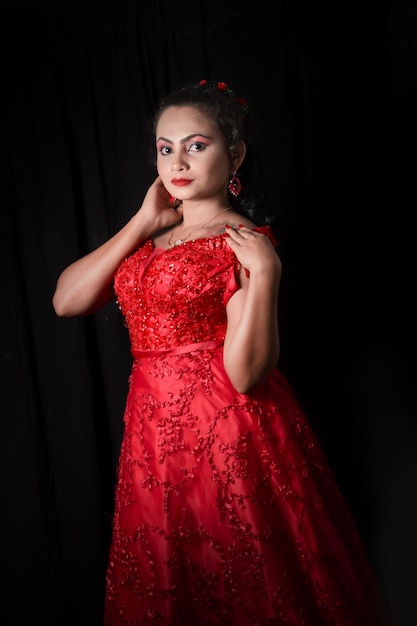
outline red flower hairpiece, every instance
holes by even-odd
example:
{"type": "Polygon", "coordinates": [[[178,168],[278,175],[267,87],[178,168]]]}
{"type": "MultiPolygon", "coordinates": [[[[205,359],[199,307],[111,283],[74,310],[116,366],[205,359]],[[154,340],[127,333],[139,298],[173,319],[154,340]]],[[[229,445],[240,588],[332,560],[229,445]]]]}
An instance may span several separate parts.
{"type": "Polygon", "coordinates": [[[241,107],[246,116],[249,112],[249,108],[247,102],[245,98],[236,96],[235,92],[229,87],[227,83],[221,81],[217,82],[213,81],[210,82],[204,79],[199,82],[200,86],[214,87],[236,100],[241,107]]]}

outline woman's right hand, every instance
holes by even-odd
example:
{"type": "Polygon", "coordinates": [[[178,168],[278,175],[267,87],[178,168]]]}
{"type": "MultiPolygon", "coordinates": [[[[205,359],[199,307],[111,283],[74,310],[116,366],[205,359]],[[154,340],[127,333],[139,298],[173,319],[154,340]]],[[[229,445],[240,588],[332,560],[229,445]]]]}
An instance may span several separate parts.
{"type": "Polygon", "coordinates": [[[182,208],[180,204],[174,207],[172,202],[172,198],[164,186],[160,177],[158,175],[148,189],[141,206],[136,215],[140,219],[146,218],[152,226],[151,227],[152,233],[173,225],[177,223],[182,214],[182,208]]]}

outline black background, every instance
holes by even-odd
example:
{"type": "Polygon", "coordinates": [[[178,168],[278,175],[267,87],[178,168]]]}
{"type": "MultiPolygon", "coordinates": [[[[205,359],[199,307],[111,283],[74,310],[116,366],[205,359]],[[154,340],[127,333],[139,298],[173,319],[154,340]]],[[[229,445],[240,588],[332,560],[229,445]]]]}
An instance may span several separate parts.
{"type": "Polygon", "coordinates": [[[229,2],[126,0],[89,2],[2,2],[0,17],[2,106],[0,248],[2,253],[1,388],[0,448],[1,470],[0,623],[4,626],[97,626],[101,624],[106,559],[111,526],[114,481],[131,360],[126,330],[115,303],[88,319],[57,319],[50,303],[61,269],[108,238],[135,213],[154,174],[148,158],[149,119],[155,101],[173,88],[204,78],[224,81],[248,100],[265,173],[265,183],[276,204],[278,245],[284,269],[280,298],[281,368],[295,389],[321,441],[358,524],[383,591],[399,626],[414,625],[416,490],[415,385],[416,252],[412,187],[416,168],[406,148],[414,149],[416,51],[416,3],[408,2],[337,3],[326,1],[229,2]]]}

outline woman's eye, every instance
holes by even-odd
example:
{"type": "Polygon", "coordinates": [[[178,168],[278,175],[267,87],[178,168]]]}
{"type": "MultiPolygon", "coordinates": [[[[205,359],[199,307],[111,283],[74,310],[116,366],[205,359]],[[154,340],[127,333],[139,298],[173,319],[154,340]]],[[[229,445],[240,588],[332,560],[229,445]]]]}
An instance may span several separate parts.
{"type": "Polygon", "coordinates": [[[190,145],[189,150],[192,151],[200,151],[204,150],[206,146],[203,143],[199,142],[194,142],[194,143],[190,145]]]}
{"type": "Polygon", "coordinates": [[[160,149],[161,154],[164,155],[170,154],[172,150],[171,149],[169,146],[162,146],[160,149]]]}

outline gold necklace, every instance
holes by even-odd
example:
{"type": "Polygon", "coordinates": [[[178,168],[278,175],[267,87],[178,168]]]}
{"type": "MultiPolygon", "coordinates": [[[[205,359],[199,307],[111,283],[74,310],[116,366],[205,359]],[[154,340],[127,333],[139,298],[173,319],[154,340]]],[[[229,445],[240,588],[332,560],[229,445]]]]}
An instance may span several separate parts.
{"type": "Polygon", "coordinates": [[[215,215],[208,221],[198,226],[192,230],[184,237],[173,242],[172,241],[173,236],[175,232],[178,227],[182,222],[177,223],[177,224],[172,231],[170,236],[168,240],[168,247],[170,248],[180,244],[188,240],[193,233],[198,230],[205,227],[221,214],[227,211],[231,210],[231,207],[227,207],[215,215]]]}

